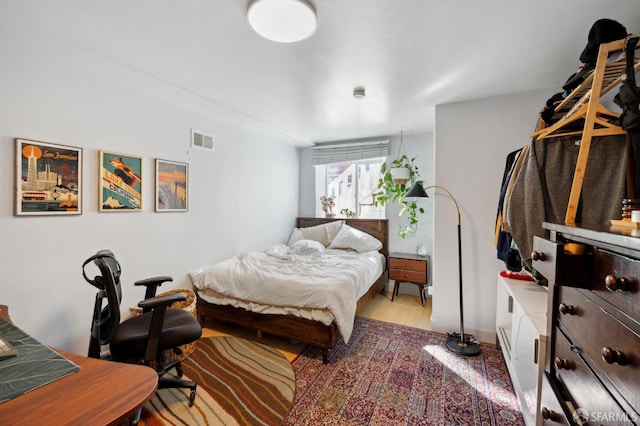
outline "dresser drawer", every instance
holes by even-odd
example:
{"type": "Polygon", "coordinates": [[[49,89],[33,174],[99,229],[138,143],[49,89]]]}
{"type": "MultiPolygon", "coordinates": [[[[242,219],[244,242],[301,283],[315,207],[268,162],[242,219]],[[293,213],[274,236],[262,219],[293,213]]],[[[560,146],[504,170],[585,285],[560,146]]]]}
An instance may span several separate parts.
{"type": "Polygon", "coordinates": [[[389,270],[389,279],[400,281],[412,282],[417,283],[427,283],[426,272],[421,272],[409,270],[399,269],[393,269],[393,268],[389,270]]]}
{"type": "Polygon", "coordinates": [[[426,273],[427,269],[427,262],[425,261],[406,259],[390,257],[389,262],[389,267],[393,269],[401,269],[405,270],[422,272],[426,273]]]}
{"type": "Polygon", "coordinates": [[[582,356],[584,352],[580,347],[573,344],[566,338],[560,330],[556,330],[554,343],[555,347],[554,357],[552,361],[553,366],[552,370],[558,383],[563,387],[564,393],[568,398],[567,405],[567,411],[571,413],[572,418],[580,420],[584,423],[610,425],[633,424],[628,421],[624,421],[627,417],[623,409],[619,406],[614,398],[593,373],[585,362],[582,356]],[[598,416],[595,423],[591,421],[598,416]]]}
{"type": "Polygon", "coordinates": [[[541,397],[539,417],[542,419],[542,424],[546,426],[569,425],[571,424],[564,415],[562,399],[555,393],[546,372],[541,379],[541,397]]]}
{"type": "Polygon", "coordinates": [[[632,407],[640,407],[640,337],[637,332],[625,326],[600,307],[591,299],[582,294],[580,290],[562,286],[559,290],[558,304],[558,320],[567,330],[573,343],[595,364],[632,407]]]}
{"type": "Polygon", "coordinates": [[[562,252],[562,245],[558,243],[547,240],[534,235],[532,258],[532,264],[533,268],[548,280],[549,284],[555,284],[557,279],[558,258],[562,252]]]}
{"type": "MultiPolygon", "coordinates": [[[[548,280],[549,285],[555,284],[572,286],[577,287],[588,287],[591,285],[592,257],[592,250],[586,250],[580,254],[575,254],[565,249],[565,243],[553,242],[534,235],[533,248],[531,255],[533,268],[548,280]]],[[[571,244],[572,247],[577,245],[571,244]]]]}
{"type": "Polygon", "coordinates": [[[603,250],[598,250],[596,254],[596,270],[594,278],[593,289],[594,293],[609,302],[628,315],[634,318],[640,318],[640,261],[603,250]]]}

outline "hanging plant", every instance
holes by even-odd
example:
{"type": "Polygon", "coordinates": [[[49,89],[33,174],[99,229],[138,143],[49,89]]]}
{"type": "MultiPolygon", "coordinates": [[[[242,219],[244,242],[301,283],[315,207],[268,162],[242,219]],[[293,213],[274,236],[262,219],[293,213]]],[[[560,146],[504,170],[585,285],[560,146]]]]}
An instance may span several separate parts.
{"type": "Polygon", "coordinates": [[[390,170],[394,183],[399,184],[405,184],[409,181],[410,175],[410,168],[403,165],[399,167],[391,167],[390,170]]]}
{"type": "MultiPolygon", "coordinates": [[[[423,181],[419,180],[419,172],[417,166],[414,165],[415,157],[410,159],[404,154],[400,155],[400,150],[399,150],[397,158],[388,164],[386,162],[381,165],[381,177],[378,182],[377,191],[374,203],[375,206],[384,206],[388,203],[398,203],[401,207],[399,214],[400,219],[405,215],[409,223],[405,225],[401,224],[397,234],[403,238],[416,232],[418,220],[418,214],[424,214],[424,208],[418,206],[415,201],[404,200],[404,196],[415,183],[423,184],[423,181]],[[405,173],[406,179],[394,179],[394,173],[397,174],[397,169],[403,169],[405,173]]],[[[404,147],[401,133],[401,144],[400,149],[404,147]]]]}

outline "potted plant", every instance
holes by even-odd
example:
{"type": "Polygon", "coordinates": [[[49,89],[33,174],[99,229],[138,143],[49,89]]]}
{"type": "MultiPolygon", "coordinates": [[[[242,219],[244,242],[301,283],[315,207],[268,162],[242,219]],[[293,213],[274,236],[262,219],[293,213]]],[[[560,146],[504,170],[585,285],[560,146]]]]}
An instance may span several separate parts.
{"type": "Polygon", "coordinates": [[[402,156],[392,162],[389,170],[391,174],[394,183],[399,184],[405,184],[409,181],[411,173],[411,165],[406,155],[402,155],[402,156]]]}
{"type": "Polygon", "coordinates": [[[357,218],[357,213],[354,211],[348,208],[344,208],[340,210],[340,213],[344,215],[347,218],[357,218]]]}
{"type": "Polygon", "coordinates": [[[413,159],[409,160],[407,156],[403,154],[391,163],[389,169],[394,183],[399,184],[404,184],[406,185],[410,178],[413,165],[413,159]]]}
{"type": "Polygon", "coordinates": [[[400,135],[400,143],[397,158],[390,164],[389,169],[394,183],[399,184],[407,184],[407,183],[411,177],[411,170],[413,166],[413,159],[409,160],[406,154],[400,154],[404,148],[403,137],[403,133],[401,130],[400,135]]]}
{"type": "Polygon", "coordinates": [[[417,166],[414,165],[415,157],[410,159],[404,154],[388,164],[386,162],[381,165],[381,177],[378,182],[377,191],[374,203],[377,206],[384,206],[390,202],[392,203],[397,202],[401,207],[399,214],[401,218],[406,215],[408,222],[407,226],[401,224],[397,234],[402,238],[414,233],[417,228],[418,218],[418,214],[424,213],[424,208],[418,206],[416,202],[403,199],[405,195],[411,187],[417,183],[423,184],[423,181],[419,180],[419,172],[417,166]],[[408,178],[395,182],[392,171],[395,169],[404,169],[408,178]]]}

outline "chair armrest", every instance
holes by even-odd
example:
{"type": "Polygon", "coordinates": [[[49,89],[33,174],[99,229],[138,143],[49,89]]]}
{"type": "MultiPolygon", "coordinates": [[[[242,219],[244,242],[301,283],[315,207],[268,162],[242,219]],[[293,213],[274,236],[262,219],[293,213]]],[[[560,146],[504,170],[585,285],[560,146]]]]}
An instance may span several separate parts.
{"type": "Polygon", "coordinates": [[[158,307],[166,307],[170,305],[175,302],[182,301],[186,301],[187,296],[183,293],[174,293],[154,297],[146,299],[138,303],[138,307],[142,308],[143,312],[147,312],[158,307]]]}
{"type": "Polygon", "coordinates": [[[138,306],[143,309],[143,312],[152,312],[145,355],[145,360],[148,362],[155,360],[158,354],[158,350],[159,342],[162,331],[167,308],[173,303],[179,301],[185,301],[187,296],[183,293],[174,293],[153,297],[139,302],[138,306]]]}
{"type": "Polygon", "coordinates": [[[145,299],[147,299],[155,296],[158,285],[159,287],[163,283],[169,281],[169,282],[173,281],[173,278],[169,276],[156,276],[158,277],[153,277],[141,280],[134,282],[134,285],[137,286],[144,285],[146,288],[145,295],[145,299]]]}

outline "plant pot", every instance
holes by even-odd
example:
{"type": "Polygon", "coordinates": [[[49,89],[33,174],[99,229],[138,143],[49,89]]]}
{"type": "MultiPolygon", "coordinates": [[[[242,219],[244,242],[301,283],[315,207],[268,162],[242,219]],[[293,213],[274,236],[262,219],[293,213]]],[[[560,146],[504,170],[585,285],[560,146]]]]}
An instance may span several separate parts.
{"type": "Polygon", "coordinates": [[[405,184],[408,182],[410,174],[410,170],[408,168],[404,167],[399,167],[401,168],[391,168],[390,171],[394,183],[399,184],[405,184]]]}

